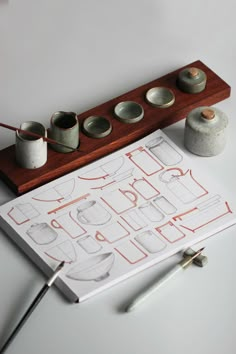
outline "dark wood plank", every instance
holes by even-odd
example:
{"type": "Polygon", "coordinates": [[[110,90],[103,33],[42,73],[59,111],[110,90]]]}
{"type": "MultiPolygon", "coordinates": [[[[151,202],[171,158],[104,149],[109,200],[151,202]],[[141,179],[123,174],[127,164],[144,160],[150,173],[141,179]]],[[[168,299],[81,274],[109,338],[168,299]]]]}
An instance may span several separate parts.
{"type": "Polygon", "coordinates": [[[193,108],[204,105],[209,106],[230,97],[230,86],[225,82],[201,61],[196,61],[170,73],[160,78],[154,80],[120,96],[78,115],[81,126],[83,121],[89,115],[100,115],[106,117],[111,122],[113,129],[109,136],[99,139],[90,138],[80,132],[80,151],[67,154],[57,153],[48,147],[48,162],[42,167],[35,170],[29,170],[21,168],[16,164],[15,157],[15,146],[13,145],[0,151],[0,176],[16,194],[22,194],[65,174],[89,163],[133,142],[158,129],[163,128],[184,118],[193,108]],[[177,86],[176,83],[177,76],[180,70],[188,66],[193,66],[203,70],[207,76],[207,85],[205,90],[200,93],[194,94],[183,93],[177,86]],[[132,100],[138,102],[143,106],[145,114],[143,119],[137,123],[127,124],[120,122],[114,117],[113,110],[115,105],[120,101],[132,100]],[[175,97],[175,102],[170,108],[156,108],[149,105],[145,100],[145,94],[147,90],[156,86],[166,86],[173,90],[175,97]]]}

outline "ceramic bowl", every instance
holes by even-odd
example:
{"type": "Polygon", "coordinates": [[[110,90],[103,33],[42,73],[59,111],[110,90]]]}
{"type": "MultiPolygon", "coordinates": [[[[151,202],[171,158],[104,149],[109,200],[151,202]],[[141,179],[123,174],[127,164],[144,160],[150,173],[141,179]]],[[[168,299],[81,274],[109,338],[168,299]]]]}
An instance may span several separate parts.
{"type": "Polygon", "coordinates": [[[175,97],[173,91],[168,88],[164,87],[153,87],[146,92],[146,99],[148,103],[155,107],[164,108],[170,107],[175,101],[175,97]]]}
{"type": "Polygon", "coordinates": [[[110,134],[112,130],[112,128],[111,124],[107,118],[100,116],[91,116],[87,118],[86,118],[83,123],[83,131],[87,136],[95,138],[102,138],[110,134]]]}
{"type": "Polygon", "coordinates": [[[67,277],[68,277],[75,280],[88,281],[94,280],[95,281],[100,281],[108,277],[109,276],[109,272],[114,262],[114,258],[115,258],[113,253],[105,253],[103,254],[97,255],[85,261],[78,264],[67,273],[67,277]]]}
{"type": "Polygon", "coordinates": [[[143,107],[139,104],[133,101],[125,101],[117,104],[114,109],[114,113],[117,119],[125,123],[134,123],[139,121],[143,118],[144,114],[144,112],[143,107]]]}

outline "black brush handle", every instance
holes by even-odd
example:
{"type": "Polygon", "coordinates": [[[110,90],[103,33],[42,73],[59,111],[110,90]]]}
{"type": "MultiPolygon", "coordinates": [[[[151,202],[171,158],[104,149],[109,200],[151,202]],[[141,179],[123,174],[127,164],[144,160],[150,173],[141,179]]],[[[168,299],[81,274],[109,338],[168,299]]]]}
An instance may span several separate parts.
{"type": "Polygon", "coordinates": [[[13,331],[10,336],[4,344],[0,351],[0,354],[3,354],[9,345],[13,340],[24,324],[30,316],[31,314],[42,299],[50,287],[48,284],[45,284],[38,294],[29,307],[19,322],[16,327],[13,331]]]}

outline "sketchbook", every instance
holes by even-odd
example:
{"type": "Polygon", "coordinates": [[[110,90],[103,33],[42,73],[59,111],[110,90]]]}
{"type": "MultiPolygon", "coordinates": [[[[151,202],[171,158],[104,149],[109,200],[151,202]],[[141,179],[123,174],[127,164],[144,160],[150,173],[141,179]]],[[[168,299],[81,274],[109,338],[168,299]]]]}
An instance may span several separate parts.
{"type": "Polygon", "coordinates": [[[0,207],[0,226],[38,266],[48,277],[59,262],[65,261],[65,266],[55,285],[63,292],[70,301],[80,302],[161,261],[168,257],[197,243],[236,223],[235,215],[230,204],[218,190],[212,190],[212,182],[209,176],[203,176],[193,163],[160,129],[144,138],[91,164],[70,173],[11,201],[0,207]]]}

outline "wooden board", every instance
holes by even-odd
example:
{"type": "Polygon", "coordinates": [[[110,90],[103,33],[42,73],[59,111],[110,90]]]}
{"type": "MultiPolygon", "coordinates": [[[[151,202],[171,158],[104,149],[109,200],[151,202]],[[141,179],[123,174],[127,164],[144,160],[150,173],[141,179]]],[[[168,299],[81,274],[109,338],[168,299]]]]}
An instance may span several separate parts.
{"type": "Polygon", "coordinates": [[[111,123],[113,128],[111,133],[106,137],[100,139],[90,138],[80,132],[80,151],[67,154],[58,153],[48,147],[48,158],[47,162],[43,167],[33,170],[23,169],[16,164],[15,157],[15,144],[0,151],[0,176],[11,189],[18,195],[24,193],[91,162],[133,142],[158,129],[163,128],[184,118],[194,108],[200,106],[209,106],[230,97],[230,86],[226,83],[201,61],[196,61],[185,66],[160,78],[154,80],[142,86],[78,115],[81,126],[84,119],[91,115],[100,115],[106,117],[111,123]],[[179,71],[189,66],[196,67],[204,71],[207,76],[207,84],[205,90],[200,93],[194,94],[183,93],[176,85],[176,81],[179,71]],[[131,124],[122,123],[115,118],[113,112],[115,104],[127,100],[136,101],[142,105],[144,110],[144,117],[141,121],[131,124]],[[175,95],[175,102],[170,108],[154,108],[145,101],[145,94],[148,89],[157,86],[164,86],[172,89],[175,95]]]}

